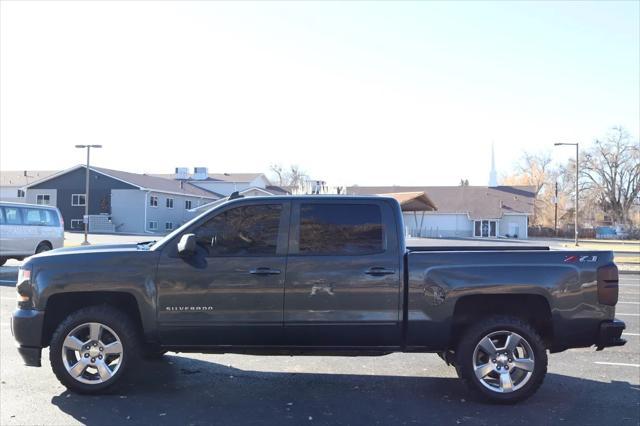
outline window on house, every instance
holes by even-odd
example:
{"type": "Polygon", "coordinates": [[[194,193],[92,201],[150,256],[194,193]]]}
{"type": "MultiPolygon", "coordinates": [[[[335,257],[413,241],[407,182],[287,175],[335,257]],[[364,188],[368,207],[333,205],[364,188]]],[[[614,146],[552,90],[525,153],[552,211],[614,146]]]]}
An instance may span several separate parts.
{"type": "Polygon", "coordinates": [[[474,222],[474,237],[481,237],[485,238],[492,237],[497,237],[497,221],[487,220],[478,220],[474,222]]]}
{"type": "Polygon", "coordinates": [[[174,199],[172,198],[167,198],[166,201],[166,207],[172,209],[174,206],[174,199]]]}
{"type": "Polygon", "coordinates": [[[359,255],[379,253],[384,251],[384,240],[381,208],[377,205],[371,204],[319,204],[302,204],[300,208],[300,227],[299,248],[300,254],[315,255],[359,255]]]}
{"type": "Polygon", "coordinates": [[[85,206],[86,202],[86,199],[85,194],[72,194],[72,203],[71,201],[72,206],[85,206]]]}
{"type": "Polygon", "coordinates": [[[148,225],[148,229],[151,230],[157,230],[158,228],[158,221],[149,221],[148,225]]]}
{"type": "Polygon", "coordinates": [[[273,205],[257,205],[237,207],[225,211],[217,215],[195,230],[198,244],[207,249],[210,256],[272,256],[276,254],[277,240],[282,208],[278,203],[273,205]]]}
{"type": "Polygon", "coordinates": [[[157,207],[158,205],[158,197],[156,196],[150,196],[149,201],[149,205],[152,207],[157,207]]]}
{"type": "Polygon", "coordinates": [[[192,201],[190,200],[186,200],[185,203],[185,209],[189,210],[190,209],[192,208],[192,201]]]}
{"type": "Polygon", "coordinates": [[[20,198],[24,198],[25,196],[25,191],[20,189],[18,189],[17,192],[17,197],[20,198]]]}
{"type": "Polygon", "coordinates": [[[165,225],[165,230],[169,231],[172,230],[173,230],[173,226],[174,226],[172,222],[166,222],[165,225]]]}
{"type": "Polygon", "coordinates": [[[71,229],[81,229],[84,227],[82,219],[71,219],[70,224],[71,229]]]}
{"type": "Polygon", "coordinates": [[[36,199],[36,204],[41,205],[49,205],[50,203],[50,195],[46,194],[37,194],[36,199]]]}

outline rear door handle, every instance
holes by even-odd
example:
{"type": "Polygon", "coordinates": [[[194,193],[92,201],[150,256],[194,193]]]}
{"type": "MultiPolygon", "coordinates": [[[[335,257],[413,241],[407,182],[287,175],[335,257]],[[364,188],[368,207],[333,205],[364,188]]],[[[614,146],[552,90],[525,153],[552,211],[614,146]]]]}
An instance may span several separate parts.
{"type": "Polygon", "coordinates": [[[390,268],[378,267],[372,267],[365,271],[365,274],[375,276],[390,275],[395,274],[395,270],[390,268]]]}
{"type": "Polygon", "coordinates": [[[274,269],[266,267],[258,267],[260,268],[253,269],[249,271],[250,274],[257,275],[276,275],[281,273],[282,272],[278,269],[274,269]]]}

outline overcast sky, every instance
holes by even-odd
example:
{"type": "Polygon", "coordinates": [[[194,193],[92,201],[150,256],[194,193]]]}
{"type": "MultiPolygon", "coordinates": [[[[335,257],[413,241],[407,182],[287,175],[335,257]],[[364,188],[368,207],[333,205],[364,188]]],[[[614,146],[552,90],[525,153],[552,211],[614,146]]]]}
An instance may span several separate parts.
{"type": "MultiPolygon", "coordinates": [[[[507,173],[525,150],[549,149],[555,141],[592,141],[613,125],[624,125],[637,139],[640,126],[640,28],[639,2],[541,2],[537,3],[425,2],[279,2],[73,2],[2,1],[0,44],[0,170],[63,169],[84,161],[84,154],[72,146],[91,142],[105,145],[92,156],[96,165],[135,172],[171,172],[177,166],[207,166],[212,172],[266,172],[270,163],[299,164],[314,178],[338,184],[455,184],[467,177],[473,185],[487,185],[491,143],[495,141],[498,173],[507,173]]],[[[572,155],[568,149],[555,149],[560,161],[572,155]]]]}

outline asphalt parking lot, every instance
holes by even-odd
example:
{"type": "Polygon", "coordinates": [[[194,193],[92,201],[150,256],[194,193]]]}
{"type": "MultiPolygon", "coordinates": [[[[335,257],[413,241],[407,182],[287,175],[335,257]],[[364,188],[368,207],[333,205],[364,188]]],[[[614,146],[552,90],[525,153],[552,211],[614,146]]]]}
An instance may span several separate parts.
{"type": "Polygon", "coordinates": [[[640,274],[622,274],[618,317],[627,323],[626,346],[596,352],[592,349],[573,350],[549,356],[549,373],[541,389],[530,399],[515,406],[490,406],[475,401],[455,377],[455,372],[433,354],[397,354],[381,357],[269,357],[238,355],[169,354],[163,360],[144,363],[116,390],[105,396],[82,396],[70,393],[55,379],[48,362],[48,350],[43,350],[43,368],[24,367],[15,349],[9,326],[9,316],[15,305],[15,261],[0,269],[0,425],[66,424],[120,425],[293,424],[442,424],[487,425],[502,424],[637,425],[640,420],[640,274]]]}

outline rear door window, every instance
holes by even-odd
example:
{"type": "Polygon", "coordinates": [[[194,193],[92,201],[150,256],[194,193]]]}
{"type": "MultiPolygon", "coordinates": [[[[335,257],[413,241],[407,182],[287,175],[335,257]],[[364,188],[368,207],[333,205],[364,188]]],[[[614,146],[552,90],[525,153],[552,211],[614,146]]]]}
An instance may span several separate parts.
{"type": "Polygon", "coordinates": [[[6,224],[11,225],[22,225],[22,219],[20,209],[15,207],[3,207],[6,224]]]}
{"type": "Polygon", "coordinates": [[[384,232],[381,209],[377,204],[356,204],[302,203],[300,209],[300,224],[299,253],[306,255],[360,255],[380,253],[384,251],[384,232]]]}
{"type": "Polygon", "coordinates": [[[27,225],[41,225],[41,210],[35,209],[24,208],[22,209],[24,224],[27,225]]]}

